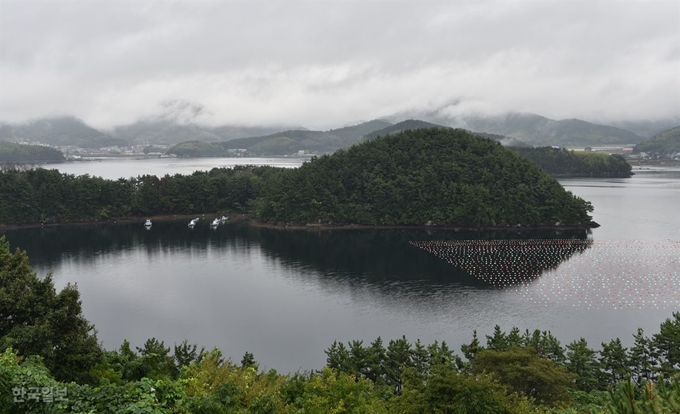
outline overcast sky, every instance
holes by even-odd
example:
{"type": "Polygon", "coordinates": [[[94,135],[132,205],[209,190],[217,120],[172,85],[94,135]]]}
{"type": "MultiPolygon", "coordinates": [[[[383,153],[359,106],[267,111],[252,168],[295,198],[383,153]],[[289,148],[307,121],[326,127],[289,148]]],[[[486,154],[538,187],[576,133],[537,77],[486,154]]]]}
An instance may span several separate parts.
{"type": "Polygon", "coordinates": [[[558,119],[577,117],[595,121],[680,117],[680,1],[563,0],[421,1],[208,1],[0,0],[0,120],[15,122],[47,115],[72,114],[99,128],[184,108],[175,101],[187,102],[203,111],[183,111],[181,119],[213,124],[295,124],[313,128],[330,128],[404,111],[445,109],[451,114],[527,111],[558,119]]]}

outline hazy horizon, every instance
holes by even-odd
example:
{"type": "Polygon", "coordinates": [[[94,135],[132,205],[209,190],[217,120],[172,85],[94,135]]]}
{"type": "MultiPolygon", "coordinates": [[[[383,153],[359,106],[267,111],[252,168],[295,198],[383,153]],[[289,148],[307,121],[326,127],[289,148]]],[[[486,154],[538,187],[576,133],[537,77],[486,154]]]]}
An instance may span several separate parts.
{"type": "Polygon", "coordinates": [[[296,126],[324,130],[390,116],[437,112],[445,118],[472,114],[532,113],[558,120],[576,118],[607,125],[623,121],[680,119],[680,5],[675,1],[579,2],[500,0],[455,2],[323,1],[286,3],[162,2],[100,2],[0,0],[0,121],[15,123],[48,116],[73,116],[100,130],[154,118],[205,125],[296,126]]]}

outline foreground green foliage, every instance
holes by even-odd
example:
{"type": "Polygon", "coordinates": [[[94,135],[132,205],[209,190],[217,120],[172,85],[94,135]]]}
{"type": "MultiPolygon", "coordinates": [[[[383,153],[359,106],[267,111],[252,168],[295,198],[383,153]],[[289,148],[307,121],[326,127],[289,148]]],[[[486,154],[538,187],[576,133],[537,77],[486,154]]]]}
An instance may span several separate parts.
{"type": "Polygon", "coordinates": [[[599,177],[630,177],[632,166],[621,156],[590,152],[580,152],[572,151],[550,147],[541,147],[537,148],[525,147],[513,147],[512,150],[529,159],[537,164],[547,172],[554,176],[576,176],[599,177]]]}
{"type": "Polygon", "coordinates": [[[77,287],[69,284],[58,294],[49,275],[42,279],[38,278],[29,266],[27,254],[21,250],[11,254],[3,236],[0,240],[0,352],[11,348],[23,355],[39,355],[56,379],[61,381],[94,382],[98,380],[89,372],[102,358],[102,352],[98,345],[94,327],[83,317],[77,287]]]}
{"type": "Polygon", "coordinates": [[[44,146],[30,145],[26,145],[9,142],[0,142],[0,163],[20,163],[43,162],[59,162],[64,161],[64,156],[62,152],[58,150],[44,146]]]}
{"type": "Polygon", "coordinates": [[[226,358],[218,348],[207,352],[185,341],[171,348],[153,337],[135,349],[126,341],[115,351],[100,351],[87,321],[82,317],[75,287],[68,287],[57,296],[51,278],[39,279],[27,264],[26,254],[18,250],[12,254],[9,244],[0,236],[0,347],[0,414],[27,413],[319,413],[507,413],[511,414],[570,413],[680,413],[680,311],[660,325],[660,331],[648,339],[640,329],[630,350],[623,347],[618,339],[602,344],[602,351],[593,351],[582,338],[564,348],[550,332],[513,329],[506,333],[497,325],[483,346],[475,333],[470,343],[461,347],[465,360],[454,353],[445,342],[425,345],[418,341],[412,344],[404,337],[384,343],[380,337],[366,346],[362,341],[334,342],[326,351],[328,364],[319,371],[281,375],[275,371],[261,372],[252,354],[246,352],[239,365],[226,358]],[[56,315],[67,316],[70,324],[61,323],[56,315]],[[20,284],[31,288],[18,290],[20,284]]]}

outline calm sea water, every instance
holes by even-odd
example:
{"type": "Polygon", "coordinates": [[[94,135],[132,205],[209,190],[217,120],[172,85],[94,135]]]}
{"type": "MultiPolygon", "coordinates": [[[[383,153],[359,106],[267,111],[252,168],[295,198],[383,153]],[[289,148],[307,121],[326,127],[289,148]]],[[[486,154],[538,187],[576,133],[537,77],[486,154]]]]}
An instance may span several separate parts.
{"type": "MultiPolygon", "coordinates": [[[[186,339],[209,348],[216,346],[237,362],[246,351],[253,352],[261,365],[283,371],[320,368],[325,362],[324,350],[335,340],[408,338],[428,342],[445,340],[456,349],[471,338],[474,329],[482,336],[491,333],[495,324],[510,328],[551,330],[564,344],[584,336],[593,347],[618,336],[628,345],[639,326],[650,335],[658,330],[658,325],[680,307],[680,169],[642,169],[631,179],[573,179],[561,181],[568,190],[594,203],[594,218],[603,226],[588,234],[581,232],[519,234],[509,233],[445,233],[433,231],[361,230],[313,232],[273,230],[232,223],[211,230],[207,218],[191,231],[185,222],[156,222],[149,231],[139,224],[14,230],[5,233],[12,246],[27,250],[38,274],[52,273],[58,287],[77,282],[81,294],[85,316],[94,323],[106,348],[117,348],[125,338],[138,347],[151,336],[172,344],[186,339]],[[529,283],[500,288],[481,279],[485,275],[475,270],[481,256],[470,249],[463,253],[452,248],[445,252],[470,255],[471,264],[465,271],[408,242],[412,241],[442,241],[447,247],[462,239],[504,239],[505,246],[533,238],[593,240],[583,251],[562,251],[557,268],[543,267],[531,258],[555,258],[554,248],[518,254],[533,275],[529,283]]],[[[505,282],[527,269],[495,267],[505,282]]],[[[128,164],[130,175],[142,174],[149,161],[128,164]]],[[[100,170],[91,175],[108,176],[100,170]]]]}

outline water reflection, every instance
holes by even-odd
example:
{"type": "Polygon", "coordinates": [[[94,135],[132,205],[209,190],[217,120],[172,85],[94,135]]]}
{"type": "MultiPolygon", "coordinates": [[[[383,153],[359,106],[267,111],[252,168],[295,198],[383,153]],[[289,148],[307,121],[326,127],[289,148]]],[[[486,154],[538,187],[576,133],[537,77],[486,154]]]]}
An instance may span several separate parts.
{"type": "MultiPolygon", "coordinates": [[[[433,260],[432,256],[421,250],[412,248],[410,241],[418,238],[422,239],[450,241],[474,238],[480,240],[492,240],[496,239],[519,240],[529,236],[553,238],[565,236],[554,232],[532,233],[481,233],[414,230],[345,230],[316,232],[300,231],[284,231],[251,227],[238,228],[248,239],[257,241],[262,247],[265,253],[285,265],[293,267],[302,266],[310,267],[319,272],[324,277],[335,277],[339,273],[371,283],[380,281],[399,282],[423,280],[433,283],[455,283],[483,288],[488,286],[464,269],[454,268],[439,260],[433,260]]],[[[586,231],[575,231],[568,233],[573,237],[586,238],[586,231]]]]}
{"type": "Polygon", "coordinates": [[[465,240],[588,239],[586,232],[542,233],[488,233],[387,230],[358,230],[314,232],[278,230],[231,223],[211,231],[208,220],[202,220],[192,231],[185,222],[155,222],[150,231],[144,230],[144,223],[18,230],[5,233],[12,247],[26,250],[36,271],[41,275],[53,268],[57,285],[77,281],[87,318],[96,325],[106,348],[116,348],[126,338],[138,347],[152,335],[174,344],[186,338],[207,347],[217,346],[237,360],[246,351],[252,352],[266,365],[283,371],[318,368],[326,361],[323,351],[333,340],[397,338],[402,335],[427,341],[446,340],[455,347],[470,340],[472,329],[489,334],[494,324],[551,330],[566,341],[583,335],[595,343],[630,333],[631,325],[653,331],[669,312],[654,309],[677,309],[680,299],[677,286],[680,281],[678,248],[666,248],[664,244],[652,243],[619,247],[611,244],[589,248],[582,254],[574,254],[554,271],[548,271],[532,284],[518,289],[498,289],[408,242],[414,240],[457,242],[465,240]],[[637,313],[620,313],[630,309],[635,305],[637,313]],[[617,313],[608,311],[616,305],[617,313]]]}
{"type": "Polygon", "coordinates": [[[581,254],[592,245],[593,239],[524,239],[522,240],[474,240],[452,241],[412,241],[411,244],[445,261],[458,269],[464,270],[471,275],[493,287],[504,288],[528,284],[539,278],[545,271],[554,269],[577,253],[581,254]]]}
{"type": "Polygon", "coordinates": [[[32,263],[42,269],[53,269],[66,260],[89,266],[102,255],[143,251],[151,262],[161,257],[187,256],[187,260],[204,257],[207,251],[228,252],[247,256],[253,248],[260,250],[271,266],[281,266],[306,277],[351,280],[364,283],[382,283],[389,285],[399,282],[425,281],[436,284],[452,283],[484,289],[490,286],[471,274],[469,269],[455,268],[420,249],[414,249],[409,242],[415,239],[450,241],[471,239],[484,240],[521,240],[527,238],[563,239],[567,237],[586,239],[585,231],[520,233],[478,232],[452,232],[417,230],[335,230],[312,232],[302,230],[292,231],[256,227],[240,223],[230,223],[212,231],[204,219],[193,229],[188,228],[185,222],[156,222],[151,230],[145,232],[143,224],[128,224],[27,229],[8,232],[7,237],[13,247],[18,247],[28,252],[32,263]]]}

